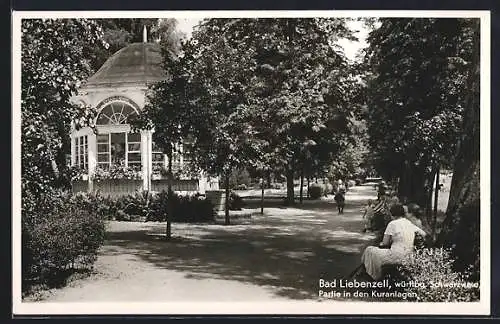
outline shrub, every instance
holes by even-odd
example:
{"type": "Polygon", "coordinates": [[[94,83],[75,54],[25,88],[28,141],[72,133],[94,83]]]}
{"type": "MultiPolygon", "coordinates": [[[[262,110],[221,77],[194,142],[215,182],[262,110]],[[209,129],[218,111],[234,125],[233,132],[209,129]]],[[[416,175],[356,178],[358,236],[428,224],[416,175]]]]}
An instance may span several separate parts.
{"type": "Polygon", "coordinates": [[[88,269],[92,267],[97,255],[97,250],[104,243],[105,225],[103,220],[97,212],[97,205],[93,204],[84,196],[73,196],[69,193],[64,192],[48,191],[42,196],[37,196],[24,192],[23,196],[22,229],[23,250],[22,254],[23,280],[23,290],[27,289],[30,283],[36,282],[41,283],[46,283],[56,279],[69,269],[88,269]]]}
{"type": "Polygon", "coordinates": [[[408,282],[418,282],[422,285],[413,285],[405,290],[416,294],[416,300],[424,302],[462,302],[475,301],[479,300],[479,287],[477,282],[470,281],[471,275],[469,271],[462,273],[453,270],[453,264],[455,261],[452,257],[451,250],[447,249],[422,249],[416,249],[416,251],[403,261],[399,269],[404,279],[408,282]]]}
{"type": "Polygon", "coordinates": [[[173,205],[171,222],[189,223],[208,222],[213,222],[215,219],[216,213],[215,215],[214,207],[210,201],[199,195],[189,196],[182,196],[174,195],[172,203],[173,205]]]}
{"type": "Polygon", "coordinates": [[[83,209],[88,210],[94,210],[101,219],[105,220],[109,220],[116,215],[117,211],[117,206],[115,200],[109,197],[105,196],[101,196],[99,192],[95,193],[84,193],[80,192],[80,193],[75,194],[72,198],[77,205],[82,206],[83,209]]]}
{"type": "Polygon", "coordinates": [[[150,211],[145,221],[166,221],[166,216],[168,205],[167,206],[168,198],[168,191],[163,190],[152,197],[150,204],[150,211]]]}
{"type": "Polygon", "coordinates": [[[244,203],[242,198],[236,193],[235,192],[231,192],[230,194],[229,201],[229,209],[232,210],[240,210],[244,207],[244,203]]]}
{"type": "Polygon", "coordinates": [[[317,184],[314,184],[310,185],[308,190],[309,194],[309,197],[312,199],[319,199],[323,194],[323,187],[317,184]]]}

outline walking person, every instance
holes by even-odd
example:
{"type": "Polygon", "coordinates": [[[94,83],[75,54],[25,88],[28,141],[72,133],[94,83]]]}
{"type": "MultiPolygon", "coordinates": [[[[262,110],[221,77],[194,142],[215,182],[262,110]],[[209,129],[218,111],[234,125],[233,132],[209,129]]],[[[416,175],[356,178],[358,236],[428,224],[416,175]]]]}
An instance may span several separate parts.
{"type": "Polygon", "coordinates": [[[336,194],[334,198],[337,205],[338,211],[339,214],[343,214],[343,210],[345,205],[345,199],[344,190],[340,189],[336,194]]]}

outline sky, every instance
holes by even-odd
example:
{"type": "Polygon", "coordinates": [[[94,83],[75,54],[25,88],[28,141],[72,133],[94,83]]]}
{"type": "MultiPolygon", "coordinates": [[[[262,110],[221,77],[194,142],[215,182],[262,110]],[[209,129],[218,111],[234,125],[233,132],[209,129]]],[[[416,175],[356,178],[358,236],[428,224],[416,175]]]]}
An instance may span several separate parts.
{"type": "MultiPolygon", "coordinates": [[[[341,39],[338,43],[344,48],[344,51],[348,59],[354,61],[356,54],[358,50],[367,46],[366,39],[368,31],[363,27],[361,22],[357,21],[351,21],[353,22],[348,22],[348,26],[352,29],[358,31],[355,35],[360,41],[354,42],[345,39],[341,39]]],[[[191,33],[195,25],[197,25],[200,21],[200,19],[180,18],[178,21],[178,29],[184,33],[189,37],[191,36],[191,33]]]]}

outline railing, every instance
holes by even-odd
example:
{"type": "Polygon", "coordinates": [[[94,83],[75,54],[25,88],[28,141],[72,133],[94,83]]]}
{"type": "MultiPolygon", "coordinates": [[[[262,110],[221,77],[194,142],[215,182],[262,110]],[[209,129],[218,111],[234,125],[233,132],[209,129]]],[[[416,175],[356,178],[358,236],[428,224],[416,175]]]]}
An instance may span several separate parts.
{"type": "MultiPolygon", "coordinates": [[[[104,179],[102,180],[93,180],[92,191],[95,192],[99,191],[101,195],[110,196],[120,196],[142,191],[143,189],[143,180],[123,179],[104,179]]],[[[199,184],[198,180],[174,180],[172,186],[173,191],[187,194],[188,193],[199,192],[199,184]]],[[[161,192],[162,191],[167,191],[168,187],[167,179],[151,180],[151,191],[161,192]]],[[[72,182],[72,190],[74,193],[81,192],[89,192],[89,187],[88,182],[83,180],[77,180],[72,182]]]]}

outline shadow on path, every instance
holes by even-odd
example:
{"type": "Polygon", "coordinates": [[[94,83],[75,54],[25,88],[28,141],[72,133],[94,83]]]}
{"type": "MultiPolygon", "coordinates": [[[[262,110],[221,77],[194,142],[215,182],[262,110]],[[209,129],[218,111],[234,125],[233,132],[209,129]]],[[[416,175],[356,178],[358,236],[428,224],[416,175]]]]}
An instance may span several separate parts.
{"type": "Polygon", "coordinates": [[[186,278],[204,279],[211,278],[234,280],[270,288],[276,295],[292,299],[316,299],[318,292],[318,279],[332,280],[346,276],[359,264],[360,254],[365,246],[369,244],[373,237],[361,233],[362,225],[360,209],[365,201],[354,201],[346,206],[345,214],[337,215],[334,201],[326,199],[312,204],[307,204],[286,208],[271,207],[266,209],[264,215],[254,216],[249,224],[228,226],[218,225],[173,224],[172,232],[175,238],[169,242],[165,241],[164,224],[146,224],[135,230],[113,230],[113,223],[101,254],[108,255],[128,253],[133,254],[161,269],[177,270],[184,272],[186,278]]]}

